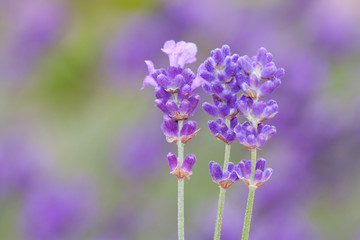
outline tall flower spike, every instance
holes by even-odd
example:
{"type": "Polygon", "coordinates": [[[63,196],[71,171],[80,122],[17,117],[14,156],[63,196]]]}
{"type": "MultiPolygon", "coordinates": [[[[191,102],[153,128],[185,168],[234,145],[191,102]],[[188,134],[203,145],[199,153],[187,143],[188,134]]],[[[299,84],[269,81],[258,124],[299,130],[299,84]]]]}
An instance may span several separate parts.
{"type": "Polygon", "coordinates": [[[253,98],[259,98],[268,94],[272,92],[279,86],[281,82],[279,78],[283,76],[285,72],[283,68],[277,68],[272,59],[272,55],[264,48],[260,48],[257,55],[251,58],[247,56],[240,57],[239,61],[243,71],[241,79],[239,83],[243,91],[249,96],[253,98]]]}
{"type": "MultiPolygon", "coordinates": [[[[258,159],[255,166],[254,183],[254,187],[256,188],[258,187],[265,182],[269,180],[271,176],[273,171],[270,167],[265,169],[265,167],[266,160],[262,158],[259,159],[258,159]]],[[[251,160],[242,160],[235,166],[235,170],[239,179],[243,181],[247,186],[250,186],[251,180],[251,160]]]]}
{"type": "Polygon", "coordinates": [[[221,188],[226,189],[232,185],[235,181],[239,180],[239,179],[235,170],[235,165],[231,162],[229,162],[228,169],[228,170],[223,171],[221,167],[218,163],[217,163],[213,161],[209,162],[209,170],[213,181],[221,187],[221,188]]]}

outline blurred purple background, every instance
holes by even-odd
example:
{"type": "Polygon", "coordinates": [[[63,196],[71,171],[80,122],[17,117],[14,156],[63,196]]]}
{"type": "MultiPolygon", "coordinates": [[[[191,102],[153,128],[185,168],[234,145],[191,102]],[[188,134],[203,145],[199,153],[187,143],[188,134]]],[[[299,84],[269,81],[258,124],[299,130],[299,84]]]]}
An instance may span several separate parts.
{"type": "MultiPolygon", "coordinates": [[[[105,240],[120,239],[176,239],[176,180],[170,176],[165,154],[175,150],[175,146],[168,144],[160,130],[162,114],[153,104],[153,90],[149,87],[139,91],[147,71],[144,60],[153,60],[156,67],[168,66],[167,56],[159,50],[165,41],[170,39],[195,42],[198,47],[197,62],[188,65],[194,70],[208,57],[211,50],[224,44],[230,45],[232,52],[241,55],[255,55],[258,48],[263,46],[273,53],[275,62],[287,71],[281,86],[273,95],[280,107],[278,117],[270,121],[277,126],[278,132],[260,151],[259,156],[267,159],[267,165],[275,170],[272,178],[257,191],[250,238],[255,240],[340,239],[359,239],[360,211],[358,204],[360,200],[360,124],[359,68],[360,62],[360,2],[353,0],[286,0],[244,2],[207,0],[181,1],[112,0],[108,1],[0,0],[0,239],[22,240],[83,239],[105,240]]],[[[202,130],[186,147],[185,151],[195,153],[199,159],[193,169],[193,175],[185,188],[185,226],[187,239],[212,239],[215,221],[218,188],[211,180],[207,166],[209,161],[222,161],[224,146],[212,136],[205,123],[211,118],[199,107],[194,116],[202,130]]],[[[236,184],[228,191],[225,209],[222,240],[240,239],[247,192],[244,184],[236,184]]],[[[234,144],[231,159],[234,163],[251,156],[240,144],[234,144]]],[[[203,101],[210,99],[198,89],[203,101]]]]}

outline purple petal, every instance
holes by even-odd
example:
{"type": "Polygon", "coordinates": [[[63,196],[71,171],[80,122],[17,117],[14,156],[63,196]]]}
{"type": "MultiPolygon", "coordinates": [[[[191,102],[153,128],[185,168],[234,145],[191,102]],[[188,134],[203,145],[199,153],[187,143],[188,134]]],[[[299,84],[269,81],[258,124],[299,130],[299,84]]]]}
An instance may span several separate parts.
{"type": "Polygon", "coordinates": [[[230,180],[234,182],[238,180],[239,179],[235,171],[232,171],[230,174],[230,180]]]}
{"type": "Polygon", "coordinates": [[[257,160],[255,169],[260,169],[258,170],[264,171],[265,167],[265,163],[266,163],[265,159],[261,158],[257,160]]]}
{"type": "Polygon", "coordinates": [[[215,66],[216,64],[214,60],[210,57],[205,61],[204,65],[205,63],[205,68],[209,73],[213,73],[215,70],[215,66]]]}
{"type": "Polygon", "coordinates": [[[165,105],[169,113],[173,115],[177,112],[179,111],[179,109],[176,103],[174,102],[176,101],[170,100],[168,101],[167,101],[165,105]]]}
{"type": "Polygon", "coordinates": [[[167,156],[169,166],[172,171],[177,167],[177,157],[174,153],[170,152],[169,152],[167,156]]]}
{"type": "Polygon", "coordinates": [[[219,103],[218,109],[220,114],[225,117],[229,115],[230,113],[230,108],[228,106],[223,103],[221,103],[220,105],[219,103]]]}
{"type": "Polygon", "coordinates": [[[256,59],[257,59],[257,62],[259,62],[263,65],[265,65],[267,62],[267,50],[263,47],[261,47],[258,51],[256,59]]]}
{"type": "Polygon", "coordinates": [[[166,105],[162,99],[155,99],[155,102],[156,106],[166,114],[170,114],[170,113],[167,107],[166,106],[166,105]]]}
{"type": "Polygon", "coordinates": [[[257,182],[261,181],[262,180],[263,172],[262,171],[258,169],[258,170],[255,171],[254,177],[254,181],[257,182]]]}
{"type": "MultiPolygon", "coordinates": [[[[215,162],[214,161],[211,165],[210,173],[213,179],[217,180],[221,180],[223,176],[223,173],[221,168],[219,164],[215,162]]],[[[210,167],[210,164],[209,165],[210,167]]]]}
{"type": "Polygon", "coordinates": [[[164,115],[163,119],[164,119],[163,123],[161,127],[165,135],[168,136],[177,137],[178,127],[178,123],[172,119],[167,115],[164,115]]]}
{"type": "Polygon", "coordinates": [[[183,136],[187,136],[191,135],[196,131],[197,125],[196,121],[195,121],[189,120],[191,121],[187,121],[183,126],[180,133],[182,137],[183,136]]]}
{"type": "Polygon", "coordinates": [[[168,77],[163,74],[161,74],[157,76],[156,80],[158,84],[162,87],[166,89],[170,84],[170,79],[169,81],[168,77]]]}
{"type": "Polygon", "coordinates": [[[233,171],[235,166],[234,163],[230,162],[229,161],[228,167],[228,171],[231,172],[233,171]]]}
{"type": "Polygon", "coordinates": [[[233,129],[238,125],[238,117],[236,116],[230,120],[230,128],[233,129]]]}
{"type": "Polygon", "coordinates": [[[185,158],[181,168],[189,172],[190,172],[192,168],[196,161],[196,156],[193,154],[187,154],[185,158]]]}
{"type": "Polygon", "coordinates": [[[247,74],[251,74],[253,72],[253,68],[250,58],[247,56],[242,56],[244,57],[240,57],[239,60],[240,64],[242,68],[247,74]]]}
{"type": "Polygon", "coordinates": [[[273,172],[273,169],[269,168],[267,168],[263,173],[263,178],[262,176],[263,181],[267,181],[271,176],[273,172]]]}
{"type": "Polygon", "coordinates": [[[222,52],[224,56],[229,56],[231,54],[230,47],[229,46],[225,44],[226,45],[223,45],[221,49],[222,49],[222,52]]]}
{"type": "Polygon", "coordinates": [[[214,105],[213,105],[209,103],[205,102],[202,106],[205,111],[210,115],[216,117],[217,117],[219,113],[218,112],[217,106],[216,108],[214,105]]]}
{"type": "Polygon", "coordinates": [[[245,162],[245,166],[244,171],[245,175],[243,175],[247,178],[249,178],[251,175],[251,162],[250,160],[246,160],[245,162]]]}
{"type": "Polygon", "coordinates": [[[192,96],[188,99],[190,103],[189,110],[188,109],[188,114],[192,114],[195,110],[200,100],[200,95],[194,95],[192,96]]]}
{"type": "Polygon", "coordinates": [[[257,118],[261,117],[262,114],[266,106],[267,105],[263,102],[261,101],[257,101],[253,104],[252,109],[252,111],[253,115],[257,118]]]}
{"type": "Polygon", "coordinates": [[[208,121],[208,126],[211,132],[215,135],[219,133],[219,129],[218,126],[215,121],[211,120],[212,121],[208,121]]]}
{"type": "Polygon", "coordinates": [[[277,69],[275,65],[276,64],[270,63],[266,65],[261,71],[261,77],[264,78],[272,78],[275,74],[277,70],[277,69]]]}

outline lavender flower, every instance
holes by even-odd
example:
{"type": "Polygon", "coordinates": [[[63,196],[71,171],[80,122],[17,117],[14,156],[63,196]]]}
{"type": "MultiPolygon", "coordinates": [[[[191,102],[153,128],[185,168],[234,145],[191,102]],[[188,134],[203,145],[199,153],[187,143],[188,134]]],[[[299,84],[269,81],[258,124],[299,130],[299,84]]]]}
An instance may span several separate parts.
{"type": "Polygon", "coordinates": [[[171,174],[175,175],[178,179],[186,178],[189,179],[189,177],[192,173],[191,170],[196,161],[196,156],[193,154],[187,154],[181,166],[178,164],[178,159],[176,155],[174,153],[170,152],[167,156],[168,161],[170,169],[172,170],[171,174]]]}
{"type": "Polygon", "coordinates": [[[284,75],[284,69],[280,68],[277,68],[272,59],[272,55],[264,48],[260,48],[257,55],[251,58],[247,56],[240,57],[239,61],[243,71],[240,82],[240,85],[243,91],[250,97],[255,98],[259,98],[263,96],[267,95],[274,91],[281,83],[280,79],[278,79],[284,75]],[[262,79],[265,82],[261,83],[262,79]]]}
{"type": "Polygon", "coordinates": [[[217,162],[212,161],[210,162],[209,163],[209,168],[210,174],[214,182],[218,184],[221,188],[226,189],[236,181],[239,180],[238,176],[235,169],[235,165],[231,162],[229,162],[227,170],[223,171],[221,167],[217,162]]]}
{"type": "Polygon", "coordinates": [[[226,124],[226,123],[222,118],[218,118],[216,121],[210,120],[208,123],[209,128],[211,131],[216,137],[218,139],[226,143],[226,144],[230,144],[236,140],[236,134],[234,130],[238,123],[238,119],[236,115],[235,117],[230,120],[230,129],[226,124]]]}
{"type": "Polygon", "coordinates": [[[218,48],[212,51],[209,58],[198,68],[198,76],[204,80],[202,85],[204,90],[213,97],[214,105],[206,102],[202,105],[205,111],[212,116],[220,116],[224,118],[233,118],[237,113],[237,109],[235,104],[237,98],[236,94],[240,91],[240,87],[238,83],[241,77],[240,72],[241,67],[238,62],[239,56],[238,54],[231,55],[229,45],[223,45],[221,49],[218,48]]]}
{"type": "MultiPolygon", "coordinates": [[[[265,163],[266,163],[265,159],[261,158],[257,160],[255,168],[254,181],[253,185],[254,184],[256,188],[258,187],[265,182],[270,179],[271,176],[273,171],[270,167],[265,169],[265,163]]],[[[250,185],[251,179],[251,164],[252,166],[251,160],[242,160],[235,166],[235,170],[240,180],[241,180],[248,186],[250,185]]]]}
{"type": "Polygon", "coordinates": [[[152,85],[155,89],[155,94],[156,98],[155,103],[160,110],[175,120],[186,120],[190,118],[198,104],[200,97],[199,95],[194,95],[193,92],[199,85],[197,80],[195,80],[195,74],[189,69],[182,69],[186,63],[190,63],[196,60],[195,55],[197,50],[195,44],[182,42],[176,43],[172,40],[166,42],[162,50],[169,55],[170,65],[166,71],[164,68],[158,69],[154,69],[154,64],[150,61],[145,61],[148,67],[149,75],[146,76],[143,82],[143,88],[147,85],[152,85]]]}
{"type": "Polygon", "coordinates": [[[276,129],[274,126],[259,124],[256,129],[250,122],[244,122],[243,124],[235,126],[235,130],[236,136],[240,143],[249,149],[254,149],[262,147],[268,139],[276,133],[276,129]]]}

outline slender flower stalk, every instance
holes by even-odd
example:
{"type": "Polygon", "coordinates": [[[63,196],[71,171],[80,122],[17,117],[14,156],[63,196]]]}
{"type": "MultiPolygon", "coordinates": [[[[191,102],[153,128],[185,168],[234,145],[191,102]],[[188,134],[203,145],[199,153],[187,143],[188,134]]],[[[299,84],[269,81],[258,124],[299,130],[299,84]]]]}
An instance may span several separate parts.
{"type": "MultiPolygon", "coordinates": [[[[178,238],[179,240],[183,240],[184,238],[184,179],[179,177],[178,182],[178,200],[177,204],[178,208],[178,238]]],[[[184,145],[181,141],[177,140],[178,154],[178,164],[181,165],[183,164],[184,152],[184,145]]],[[[183,126],[183,120],[179,120],[178,123],[178,139],[182,139],[181,138],[181,134],[180,133],[183,126]]]]}
{"type": "Polygon", "coordinates": [[[203,79],[202,86],[205,92],[212,96],[213,104],[206,102],[201,106],[209,115],[220,118],[214,121],[212,120],[208,122],[208,126],[217,139],[225,142],[225,153],[223,166],[222,170],[220,165],[212,161],[209,163],[210,173],[214,182],[218,184],[220,188],[219,194],[217,215],[214,234],[214,239],[219,240],[221,235],[221,230],[226,190],[232,184],[239,179],[236,174],[233,163],[229,163],[230,159],[231,143],[236,140],[236,136],[234,129],[238,123],[238,119],[236,115],[238,111],[236,107],[237,94],[240,90],[238,83],[238,77],[237,73],[240,69],[238,61],[239,57],[237,54],[231,55],[229,46],[223,44],[222,49],[218,48],[210,52],[210,57],[199,67],[198,76],[203,79]]]}
{"type": "Polygon", "coordinates": [[[253,149],[251,152],[251,167],[252,165],[251,174],[251,184],[249,188],[249,191],[248,196],[246,209],[244,223],[242,235],[242,240],[248,239],[250,230],[250,226],[251,222],[252,214],[254,199],[256,187],[253,187],[254,183],[255,168],[256,156],[256,149],[253,149]]]}
{"type": "Polygon", "coordinates": [[[242,240],[248,240],[250,231],[250,227],[254,201],[255,191],[258,187],[269,179],[272,173],[272,168],[265,169],[265,159],[257,159],[257,149],[263,146],[268,139],[277,132],[275,126],[263,125],[264,121],[273,117],[277,114],[278,105],[273,99],[265,103],[260,98],[271,93],[279,86],[281,82],[279,78],[284,75],[284,70],[276,67],[272,60],[272,55],[264,48],[260,48],[257,55],[251,58],[247,56],[240,57],[239,60],[242,70],[242,77],[243,81],[240,85],[244,93],[236,102],[238,112],[245,117],[248,121],[236,126],[235,130],[238,141],[251,151],[251,161],[240,161],[235,168],[239,177],[249,188],[248,198],[245,215],[242,236],[242,240]]]}
{"type": "Polygon", "coordinates": [[[163,123],[161,127],[168,143],[176,143],[178,148],[178,155],[171,152],[167,155],[168,163],[171,170],[170,174],[176,176],[178,180],[178,198],[177,202],[178,212],[178,240],[184,240],[184,178],[188,178],[192,174],[191,170],[196,161],[196,157],[192,154],[187,154],[184,159],[184,145],[196,135],[199,130],[195,121],[189,120],[196,108],[200,99],[199,95],[194,94],[194,90],[200,85],[193,72],[189,68],[184,68],[185,64],[194,62],[197,49],[195,43],[187,43],[183,41],[177,42],[171,40],[166,42],[161,50],[166,53],[169,57],[170,66],[166,69],[155,69],[152,61],[145,61],[148,68],[149,74],[144,79],[143,84],[143,88],[147,85],[152,85],[155,89],[155,94],[156,98],[155,103],[158,108],[165,114],[163,123]]]}

